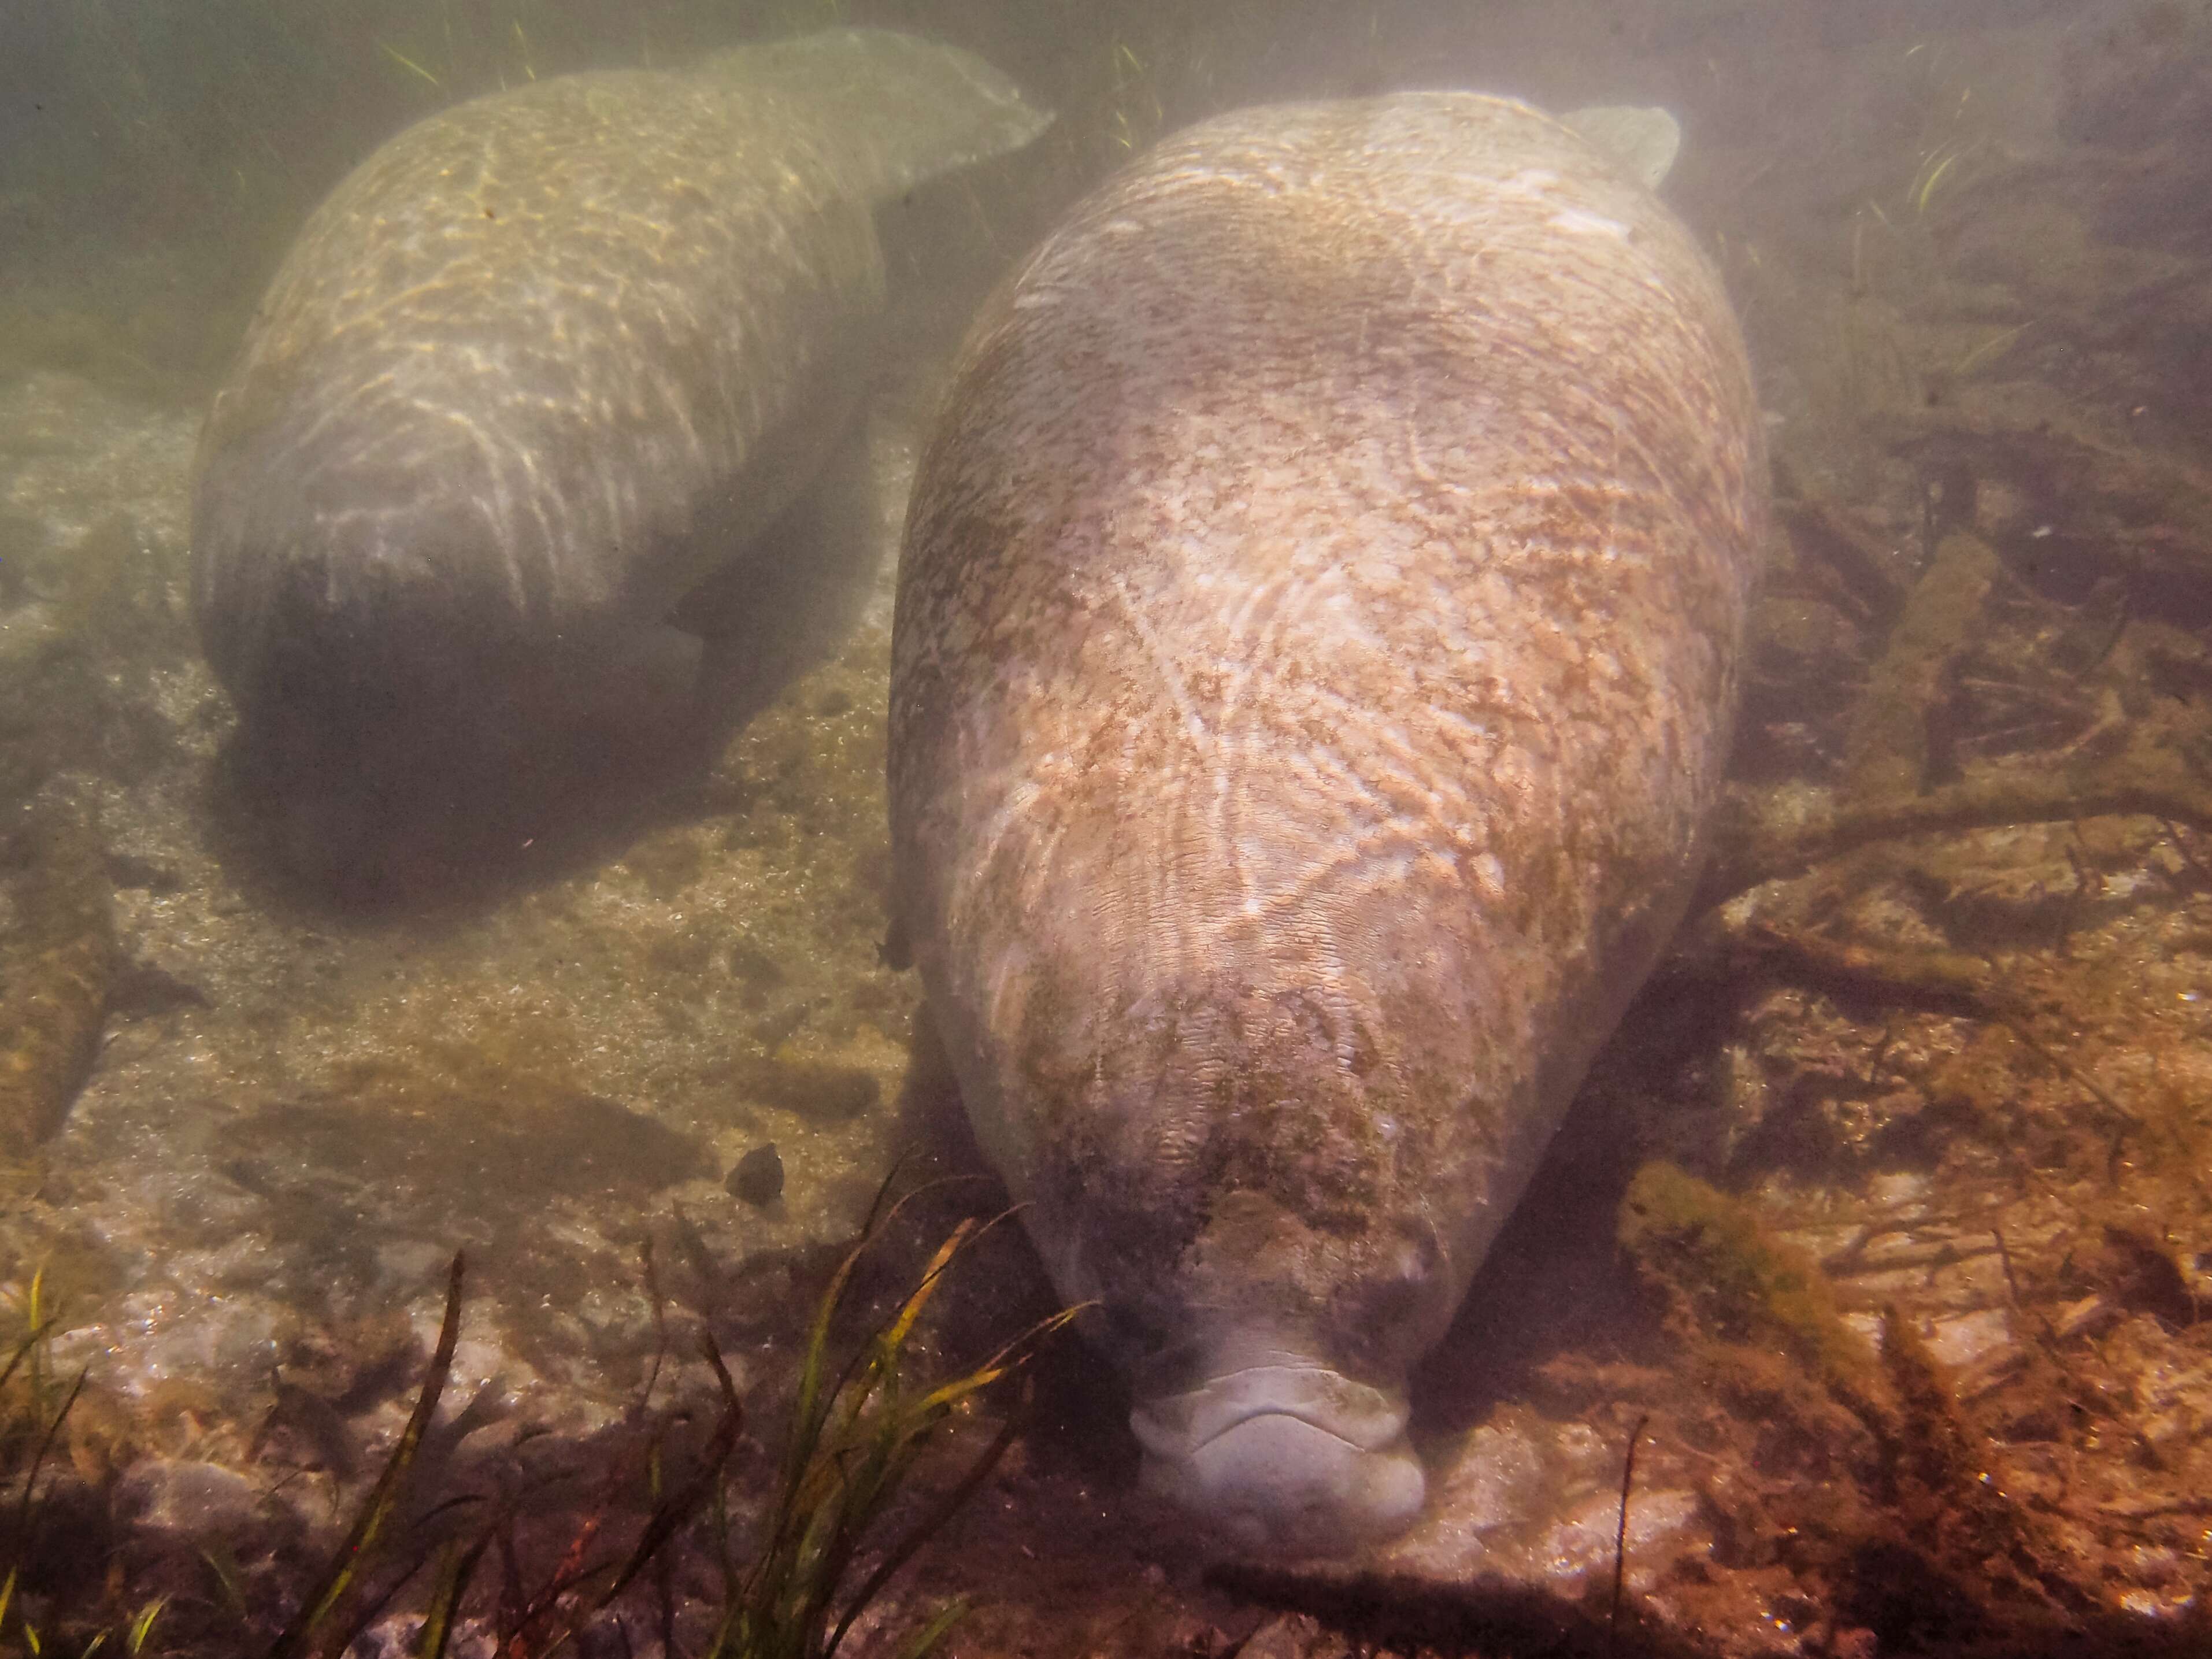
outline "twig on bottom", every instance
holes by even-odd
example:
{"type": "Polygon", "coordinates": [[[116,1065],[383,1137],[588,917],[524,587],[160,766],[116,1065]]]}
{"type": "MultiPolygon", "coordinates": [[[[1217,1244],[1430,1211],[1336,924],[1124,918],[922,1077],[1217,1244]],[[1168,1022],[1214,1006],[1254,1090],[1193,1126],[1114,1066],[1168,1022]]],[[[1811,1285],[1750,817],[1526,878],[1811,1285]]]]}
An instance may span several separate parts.
{"type": "Polygon", "coordinates": [[[1638,1445],[1644,1432],[1650,1415],[1648,1412],[1639,1415],[1632,1431],[1625,1455],[1616,1536],[1615,1557],[1607,1648],[1608,1659],[1612,1659],[1616,1649],[1625,1578],[1625,1552],[1629,1504],[1638,1445]]]}

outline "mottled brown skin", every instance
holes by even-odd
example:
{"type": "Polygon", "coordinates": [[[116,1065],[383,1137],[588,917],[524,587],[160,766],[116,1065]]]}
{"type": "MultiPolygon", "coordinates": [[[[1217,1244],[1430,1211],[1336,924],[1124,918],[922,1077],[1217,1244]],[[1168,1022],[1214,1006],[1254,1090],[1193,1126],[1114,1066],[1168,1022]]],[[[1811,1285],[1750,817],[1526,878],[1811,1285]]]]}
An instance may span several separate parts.
{"type": "Polygon", "coordinates": [[[272,283],[202,433],[193,492],[193,606],[210,662],[240,706],[247,747],[306,815],[301,854],[345,862],[386,817],[447,789],[491,793],[583,750],[664,744],[688,737],[722,684],[703,664],[701,640],[672,623],[678,603],[711,574],[737,568],[726,657],[773,656],[815,586],[844,581],[859,553],[787,533],[790,514],[853,434],[885,299],[873,210],[924,178],[1026,143],[1045,119],[969,54],[882,30],[842,30],[736,50],[692,72],[613,71],[554,78],[456,106],[402,131],[365,161],[311,216],[272,283]]]}
{"type": "MultiPolygon", "coordinates": [[[[1584,1073],[1681,914],[1722,772],[1765,511],[1760,417],[1737,329],[1714,273],[1658,201],[1564,127],[1520,104],[1458,93],[1239,112],[1174,137],[1079,208],[978,319],[915,485],[900,575],[891,696],[891,811],[904,925],[980,1140],[1009,1181],[1062,1296],[1103,1303],[1098,1334],[1136,1383],[1139,1434],[1164,1463],[1224,1378],[1295,1374],[1352,1402],[1291,1412],[1364,1449],[1401,1425],[1407,1367],[1440,1335],[1584,1073]]],[[[1252,1507],[1227,1530],[1251,1548],[1340,1548],[1404,1522],[1404,1492],[1332,1522],[1328,1485],[1271,1495],[1272,1443],[1217,1482],[1168,1469],[1170,1489],[1252,1507]]]]}

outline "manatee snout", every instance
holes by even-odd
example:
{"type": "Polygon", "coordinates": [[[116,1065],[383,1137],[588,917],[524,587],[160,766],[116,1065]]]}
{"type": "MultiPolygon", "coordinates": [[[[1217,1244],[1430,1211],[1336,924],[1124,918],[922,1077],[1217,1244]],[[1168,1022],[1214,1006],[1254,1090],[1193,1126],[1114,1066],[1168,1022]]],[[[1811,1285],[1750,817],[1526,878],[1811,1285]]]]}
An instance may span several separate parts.
{"type": "Polygon", "coordinates": [[[1130,1421],[1145,1454],[1142,1484],[1203,1520],[1232,1547],[1254,1556],[1286,1559],[1345,1554],[1395,1535],[1416,1519],[1425,1498],[1425,1477],[1406,1438],[1407,1405],[1403,1393],[1358,1382],[1321,1364],[1289,1358],[1224,1371],[1185,1394],[1139,1400],[1130,1421]]]}

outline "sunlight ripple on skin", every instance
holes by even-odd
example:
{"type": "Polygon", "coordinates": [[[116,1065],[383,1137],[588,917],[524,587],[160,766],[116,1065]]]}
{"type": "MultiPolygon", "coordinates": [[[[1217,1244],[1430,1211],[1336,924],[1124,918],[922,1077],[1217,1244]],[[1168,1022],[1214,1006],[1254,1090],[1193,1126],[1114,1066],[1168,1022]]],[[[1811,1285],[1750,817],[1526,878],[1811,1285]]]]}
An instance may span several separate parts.
{"type": "Polygon", "coordinates": [[[1717,787],[1763,512],[1756,405],[1723,295],[1692,244],[1640,186],[1547,118],[1504,101],[1443,94],[1243,112],[1186,133],[1079,210],[975,328],[912,495],[894,631],[890,788],[901,916],[979,1139],[1006,1176],[1062,1296],[1106,1304],[1097,1335],[1130,1376],[1147,1476],[1252,1550],[1335,1550],[1407,1523],[1423,1485],[1406,1439],[1406,1367],[1437,1336],[1588,1062],[1688,895],[1695,825],[1717,787]]]}

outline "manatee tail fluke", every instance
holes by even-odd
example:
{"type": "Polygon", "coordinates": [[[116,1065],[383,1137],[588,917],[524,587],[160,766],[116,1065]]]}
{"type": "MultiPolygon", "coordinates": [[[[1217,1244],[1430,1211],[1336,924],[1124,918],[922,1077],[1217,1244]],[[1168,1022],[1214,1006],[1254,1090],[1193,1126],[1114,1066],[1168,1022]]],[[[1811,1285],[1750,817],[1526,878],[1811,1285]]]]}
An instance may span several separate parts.
{"type": "Polygon", "coordinates": [[[856,181],[877,198],[894,196],[933,177],[1021,149],[1049,126],[1053,116],[1027,101],[1012,82],[972,52],[894,31],[850,27],[738,48],[713,59],[709,69],[720,76],[760,83],[820,114],[825,128],[848,144],[865,177],[856,181]]]}
{"type": "Polygon", "coordinates": [[[1619,164],[1647,189],[1656,190],[1670,172],[1680,147],[1680,126],[1674,116],[1662,108],[1623,106],[1601,106],[1576,110],[1559,118],[1562,123],[1619,164]]]}

